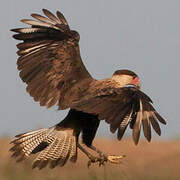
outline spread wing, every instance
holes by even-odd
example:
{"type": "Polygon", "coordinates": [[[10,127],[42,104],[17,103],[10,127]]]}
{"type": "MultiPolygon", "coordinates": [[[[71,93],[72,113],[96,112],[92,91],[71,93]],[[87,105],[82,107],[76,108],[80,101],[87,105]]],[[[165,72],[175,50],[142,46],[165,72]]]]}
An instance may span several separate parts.
{"type": "Polygon", "coordinates": [[[40,105],[43,106],[50,107],[54,105],[58,102],[59,104],[59,109],[64,109],[69,107],[67,96],[65,98],[65,94],[72,94],[72,88],[73,90],[73,96],[70,98],[76,97],[78,93],[78,88],[74,88],[81,82],[86,85],[93,80],[83,64],[81,59],[80,54],[78,43],[79,39],[79,34],[75,31],[71,31],[66,20],[62,14],[57,11],[57,17],[47,10],[43,8],[43,11],[46,17],[36,14],[32,14],[32,17],[36,20],[24,19],[21,21],[32,26],[27,28],[11,29],[18,34],[12,35],[15,39],[24,41],[17,45],[18,51],[17,53],[19,56],[17,63],[20,77],[27,85],[27,91],[34,99],[36,101],[40,102],[40,105]]]}
{"type": "Polygon", "coordinates": [[[151,139],[151,125],[159,136],[161,132],[158,121],[164,124],[166,124],[165,120],[159,115],[157,111],[153,108],[151,99],[145,94],[136,87],[137,86],[130,85],[121,88],[106,88],[98,90],[74,103],[73,108],[86,112],[95,114],[99,115],[99,119],[105,119],[106,122],[110,124],[110,129],[113,134],[117,129],[117,136],[119,140],[122,138],[125,131],[128,125],[130,125],[130,127],[133,131],[132,133],[135,144],[138,144],[139,138],[140,136],[141,126],[143,127],[144,135],[149,142],[151,139]]]}

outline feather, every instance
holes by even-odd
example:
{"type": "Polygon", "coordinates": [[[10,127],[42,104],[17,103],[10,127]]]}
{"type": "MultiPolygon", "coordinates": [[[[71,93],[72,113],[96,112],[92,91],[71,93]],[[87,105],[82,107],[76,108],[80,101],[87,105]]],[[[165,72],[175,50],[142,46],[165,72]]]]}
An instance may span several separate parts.
{"type": "Polygon", "coordinates": [[[136,93],[137,93],[138,98],[143,100],[144,101],[152,103],[154,102],[152,101],[151,98],[141,91],[137,91],[136,93]]]}
{"type": "Polygon", "coordinates": [[[136,110],[134,108],[134,111],[131,117],[130,127],[132,130],[136,121],[137,115],[137,114],[136,110]]]}
{"type": "Polygon", "coordinates": [[[45,91],[42,92],[40,98],[40,104],[41,106],[45,106],[50,98],[53,96],[56,98],[55,95],[57,94],[55,93],[57,90],[51,86],[48,86],[45,91]]]}
{"type": "Polygon", "coordinates": [[[153,128],[158,135],[160,136],[161,134],[161,130],[159,125],[155,117],[154,118],[154,113],[153,112],[149,112],[150,116],[149,114],[149,119],[153,128]]]}
{"type": "Polygon", "coordinates": [[[22,33],[13,35],[13,39],[14,38],[18,40],[23,40],[34,39],[38,39],[47,37],[47,33],[42,32],[40,33],[41,32],[38,32],[34,33],[22,33]]]}
{"type": "MultiPolygon", "coordinates": [[[[37,78],[30,82],[29,83],[26,89],[26,90],[29,94],[35,98],[34,95],[34,94],[38,94],[35,92],[37,92],[39,88],[41,88],[44,84],[44,79],[43,75],[44,77],[44,73],[42,70],[37,76],[37,78]]],[[[39,92],[38,95],[39,97],[39,92]]]]}
{"type": "Polygon", "coordinates": [[[30,67],[27,68],[22,70],[23,71],[20,71],[19,75],[23,81],[28,83],[29,82],[42,70],[42,67],[40,63],[39,65],[33,68],[33,69],[30,67]]]}
{"type": "Polygon", "coordinates": [[[43,22],[39,22],[34,20],[28,19],[22,19],[21,22],[22,22],[29,25],[41,27],[54,28],[52,29],[61,30],[56,26],[55,26],[52,24],[45,23],[43,22]]]}
{"type": "Polygon", "coordinates": [[[121,123],[118,129],[117,137],[119,141],[120,140],[121,140],[127,127],[131,120],[131,118],[133,111],[133,107],[131,111],[129,114],[128,113],[121,123]]]}
{"type": "Polygon", "coordinates": [[[56,150],[55,148],[53,153],[51,153],[52,155],[50,159],[51,159],[50,164],[50,168],[55,168],[53,167],[57,166],[57,162],[59,158],[62,151],[62,147],[64,143],[65,139],[65,136],[64,136],[60,138],[58,143],[56,147],[56,150]]]}
{"type": "Polygon", "coordinates": [[[48,30],[39,28],[34,28],[30,27],[32,28],[21,28],[11,29],[11,31],[19,33],[32,33],[41,32],[45,32],[48,30]]]}
{"type": "Polygon", "coordinates": [[[50,88],[46,85],[48,85],[48,82],[43,82],[43,83],[38,86],[40,87],[37,87],[33,92],[32,90],[30,96],[31,94],[32,98],[33,96],[35,101],[40,101],[42,94],[48,89],[46,88],[50,88]]]}
{"type": "Polygon", "coordinates": [[[20,155],[19,153],[19,157],[16,161],[17,163],[22,161],[26,159],[26,157],[25,153],[21,151],[20,155]]]}
{"type": "Polygon", "coordinates": [[[23,50],[20,50],[16,53],[20,56],[28,54],[28,56],[30,52],[31,53],[35,52],[35,50],[39,50],[38,51],[43,49],[47,47],[48,43],[44,44],[42,44],[28,48],[27,48],[23,50]]]}
{"type": "Polygon", "coordinates": [[[50,19],[58,24],[61,24],[61,20],[60,22],[59,20],[56,16],[46,9],[43,9],[43,13],[50,19]]]}
{"type": "Polygon", "coordinates": [[[135,145],[137,145],[139,140],[141,127],[141,123],[143,115],[142,114],[143,111],[142,106],[142,102],[143,101],[139,100],[140,108],[137,114],[136,122],[135,123],[133,129],[133,138],[135,145]]]}
{"type": "Polygon", "coordinates": [[[45,57],[44,49],[38,50],[40,49],[37,49],[32,52],[18,58],[17,65],[21,67],[23,67],[23,65],[29,61],[30,62],[38,63],[37,62],[37,61],[42,62],[42,61],[46,62],[47,59],[45,57]],[[42,58],[43,57],[45,58],[42,58]]]}
{"type": "Polygon", "coordinates": [[[50,25],[54,25],[57,24],[53,21],[52,21],[45,17],[38,14],[32,13],[34,14],[31,14],[32,17],[44,23],[46,23],[50,25]]]}
{"type": "MultiPolygon", "coordinates": [[[[32,134],[35,135],[44,131],[46,129],[39,129],[41,130],[31,131],[33,132],[28,132],[16,135],[15,137],[17,138],[21,138],[26,137],[26,138],[30,136],[32,136],[32,134]]],[[[12,143],[15,141],[10,142],[12,143]]]]}
{"type": "MultiPolygon", "coordinates": [[[[68,157],[69,148],[71,145],[71,138],[68,133],[69,132],[63,132],[63,141],[58,144],[53,154],[53,157],[51,158],[52,160],[50,164],[50,168],[53,168],[61,163],[61,165],[64,165],[69,156],[68,157]]],[[[61,138],[61,137],[62,136],[58,137],[61,138]]]]}
{"type": "Polygon", "coordinates": [[[55,96],[54,98],[52,94],[52,98],[49,100],[48,101],[46,104],[46,107],[49,108],[56,104],[56,103],[60,97],[60,95],[58,91],[57,91],[54,96],[55,96]]]}
{"type": "MultiPolygon", "coordinates": [[[[55,143],[53,143],[49,145],[46,149],[41,152],[40,153],[36,159],[35,159],[33,163],[32,168],[33,169],[37,167],[39,167],[40,170],[41,168],[41,164],[43,164],[43,162],[43,161],[47,161],[49,160],[45,157],[47,156],[50,149],[54,144],[55,143]]],[[[44,166],[46,165],[42,165],[42,167],[46,167],[44,166]]],[[[44,164],[48,164],[46,163],[44,163],[44,164]]]]}
{"type": "Polygon", "coordinates": [[[61,12],[57,11],[57,14],[56,12],[58,19],[59,17],[59,19],[64,25],[68,26],[68,24],[64,16],[61,12]]]}
{"type": "Polygon", "coordinates": [[[144,135],[149,142],[151,141],[151,130],[149,118],[148,113],[149,112],[145,111],[143,113],[143,117],[142,122],[144,135]]]}
{"type": "Polygon", "coordinates": [[[153,107],[151,104],[149,104],[150,108],[149,106],[150,109],[154,114],[159,121],[160,122],[163,124],[166,124],[166,122],[159,114],[153,107]]]}
{"type": "Polygon", "coordinates": [[[77,149],[76,138],[74,137],[72,137],[72,144],[71,151],[69,157],[70,161],[74,163],[77,161],[77,149]]]}
{"type": "Polygon", "coordinates": [[[160,113],[158,113],[155,111],[154,110],[155,115],[157,118],[161,123],[166,125],[166,121],[158,114],[160,113]]]}
{"type": "Polygon", "coordinates": [[[52,40],[48,40],[44,39],[46,40],[33,41],[29,42],[25,42],[17,44],[17,48],[21,50],[23,50],[34,47],[34,46],[38,46],[42,44],[47,44],[48,45],[52,44],[53,41],[52,40]]]}
{"type": "Polygon", "coordinates": [[[68,159],[70,154],[70,150],[72,143],[72,141],[70,137],[68,136],[64,144],[63,149],[63,150],[58,161],[58,165],[62,167],[63,166],[64,166],[68,159]]]}
{"type": "MultiPolygon", "coordinates": [[[[55,150],[56,152],[56,148],[59,142],[59,139],[56,138],[56,132],[52,131],[47,137],[46,139],[47,143],[48,141],[52,143],[44,150],[40,153],[34,161],[32,168],[40,167],[38,168],[40,169],[44,168],[53,157],[54,155],[55,150]]],[[[64,140],[63,136],[59,136],[61,137],[60,140],[60,141],[64,141],[64,140]]],[[[62,135],[65,133],[60,134],[62,135]]]]}

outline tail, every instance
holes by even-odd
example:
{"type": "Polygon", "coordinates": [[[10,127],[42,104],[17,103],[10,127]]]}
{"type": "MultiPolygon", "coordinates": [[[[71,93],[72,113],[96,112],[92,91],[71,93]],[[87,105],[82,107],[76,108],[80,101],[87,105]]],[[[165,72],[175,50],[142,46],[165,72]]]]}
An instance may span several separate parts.
{"type": "Polygon", "coordinates": [[[36,159],[35,159],[32,167],[41,169],[47,166],[48,162],[50,164],[50,168],[54,168],[58,165],[60,166],[64,166],[68,159],[72,162],[75,163],[77,159],[77,137],[75,136],[72,128],[63,128],[56,126],[46,129],[41,129],[34,131],[22,134],[16,136],[16,139],[11,142],[14,146],[9,150],[13,152],[12,157],[13,157],[17,158],[17,162],[19,162],[25,159],[31,155],[40,152],[36,159]]]}

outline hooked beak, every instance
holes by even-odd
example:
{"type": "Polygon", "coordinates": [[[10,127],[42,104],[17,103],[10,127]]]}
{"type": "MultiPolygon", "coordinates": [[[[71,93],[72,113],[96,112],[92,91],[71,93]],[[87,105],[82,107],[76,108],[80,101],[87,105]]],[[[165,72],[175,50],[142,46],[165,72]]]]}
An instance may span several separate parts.
{"type": "Polygon", "coordinates": [[[138,77],[135,77],[132,81],[133,86],[134,84],[139,90],[141,87],[141,85],[138,77]]]}

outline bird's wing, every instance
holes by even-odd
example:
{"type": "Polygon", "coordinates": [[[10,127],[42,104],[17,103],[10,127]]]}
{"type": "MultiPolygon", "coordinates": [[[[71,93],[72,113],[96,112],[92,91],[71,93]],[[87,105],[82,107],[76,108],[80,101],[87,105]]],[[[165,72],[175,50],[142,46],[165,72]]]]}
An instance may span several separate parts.
{"type": "Polygon", "coordinates": [[[98,115],[99,119],[105,119],[106,122],[110,124],[110,129],[113,134],[118,129],[117,135],[118,139],[121,139],[128,125],[130,125],[130,127],[133,131],[132,133],[135,144],[138,144],[139,139],[140,135],[141,126],[143,127],[144,135],[149,142],[151,139],[151,125],[156,132],[160,136],[161,132],[158,121],[164,124],[166,124],[165,120],[159,115],[157,111],[153,108],[151,99],[134,85],[129,85],[121,88],[106,88],[98,90],[93,93],[86,96],[78,101],[74,102],[73,108],[82,111],[98,115]]]}
{"type": "Polygon", "coordinates": [[[27,85],[27,91],[34,99],[36,101],[40,102],[41,106],[51,107],[58,102],[59,104],[59,109],[64,109],[69,107],[67,95],[65,99],[65,94],[72,94],[72,88],[73,90],[73,95],[71,98],[75,97],[77,94],[78,88],[74,88],[80,83],[85,82],[84,85],[85,87],[93,79],[86,69],[81,59],[80,54],[78,42],[79,40],[79,34],[75,31],[71,31],[66,20],[62,14],[57,11],[57,16],[53,15],[52,13],[45,9],[43,9],[45,16],[43,16],[36,14],[32,14],[32,17],[36,20],[24,19],[21,21],[32,26],[27,28],[12,29],[12,31],[17,33],[13,37],[18,40],[24,41],[20,43],[16,46],[19,49],[17,53],[19,56],[17,63],[20,77],[27,85]]]}

